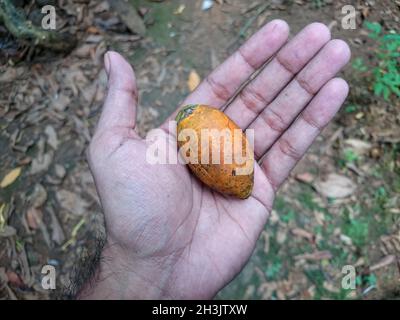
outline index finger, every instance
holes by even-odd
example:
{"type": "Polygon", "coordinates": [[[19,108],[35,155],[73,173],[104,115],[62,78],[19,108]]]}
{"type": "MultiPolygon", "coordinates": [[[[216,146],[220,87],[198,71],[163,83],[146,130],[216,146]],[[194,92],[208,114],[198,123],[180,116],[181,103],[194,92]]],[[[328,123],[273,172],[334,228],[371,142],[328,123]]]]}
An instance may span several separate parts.
{"type": "MultiPolygon", "coordinates": [[[[203,80],[196,90],[189,95],[181,105],[194,104],[205,104],[220,108],[230,99],[247,79],[258,69],[263,66],[266,61],[278,51],[287,40],[289,33],[289,28],[286,22],[282,20],[277,19],[268,23],[257,32],[248,40],[235,52],[211,73],[203,80]]],[[[168,130],[168,121],[174,118],[180,108],[180,106],[166,121],[160,128],[168,130]]]]}

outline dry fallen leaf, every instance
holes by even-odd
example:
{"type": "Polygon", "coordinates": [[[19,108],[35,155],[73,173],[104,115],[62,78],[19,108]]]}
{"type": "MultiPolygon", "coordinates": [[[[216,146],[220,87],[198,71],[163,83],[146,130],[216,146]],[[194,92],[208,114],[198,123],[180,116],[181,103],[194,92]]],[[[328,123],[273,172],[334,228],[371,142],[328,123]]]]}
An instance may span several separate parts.
{"type": "Polygon", "coordinates": [[[352,244],[352,239],[349,237],[343,234],[340,234],[340,240],[346,245],[351,246],[352,244]]]}
{"type": "Polygon", "coordinates": [[[66,107],[70,104],[71,101],[69,97],[62,93],[58,95],[52,100],[51,108],[52,107],[58,111],[64,111],[66,107]]]}
{"type": "Polygon", "coordinates": [[[77,194],[66,190],[61,189],[63,190],[58,190],[56,194],[56,197],[61,207],[75,215],[82,215],[86,213],[86,210],[88,206],[88,203],[82,198],[77,194]]]}
{"type": "Polygon", "coordinates": [[[396,260],[396,256],[394,255],[387,255],[378,262],[370,267],[370,271],[372,272],[384,267],[385,267],[395,262],[396,260]]]}
{"type": "Polygon", "coordinates": [[[329,174],[325,181],[316,181],[315,186],[316,190],[321,194],[326,197],[333,198],[344,198],[349,196],[353,194],[356,189],[356,185],[353,181],[348,178],[344,176],[333,173],[329,174]]]}
{"type": "Polygon", "coordinates": [[[303,237],[301,238],[306,238],[307,240],[312,241],[314,239],[314,235],[311,233],[303,229],[299,228],[295,228],[291,230],[292,234],[296,236],[303,237]]]}
{"type": "Polygon", "coordinates": [[[56,130],[55,130],[53,126],[49,125],[47,125],[44,132],[47,136],[47,142],[55,151],[57,148],[59,143],[56,130]]]}
{"type": "Polygon", "coordinates": [[[29,197],[30,202],[34,208],[38,208],[42,206],[43,206],[47,199],[47,192],[43,185],[39,183],[37,183],[34,188],[33,192],[32,193],[29,197]]]}
{"type": "Polygon", "coordinates": [[[60,245],[65,242],[65,235],[57,216],[54,212],[54,210],[50,207],[48,207],[47,210],[51,218],[51,229],[52,233],[51,238],[56,244],[60,245]]]}
{"type": "Polygon", "coordinates": [[[332,254],[328,251],[315,251],[317,252],[301,254],[294,257],[296,261],[297,260],[300,260],[305,259],[303,260],[317,261],[321,260],[330,259],[332,258],[332,254]]]}
{"type": "Polygon", "coordinates": [[[2,70],[0,77],[0,83],[11,82],[12,82],[24,73],[24,69],[21,67],[17,68],[8,68],[4,71],[2,70]]]}
{"type": "Polygon", "coordinates": [[[29,227],[34,230],[38,229],[42,221],[43,214],[41,210],[33,207],[27,210],[26,216],[27,222],[29,227]]]}
{"type": "Polygon", "coordinates": [[[22,168],[21,167],[17,167],[9,172],[10,173],[7,173],[1,182],[0,185],[1,188],[4,188],[10,185],[18,178],[21,173],[22,168]]]}
{"type": "Polygon", "coordinates": [[[187,83],[188,87],[190,91],[194,91],[198,85],[199,85],[201,80],[199,75],[198,74],[195,70],[192,70],[189,75],[187,83]]]}
{"type": "Polygon", "coordinates": [[[324,281],[323,283],[323,287],[328,291],[334,293],[339,293],[340,291],[341,290],[332,283],[327,281],[324,281]]]}
{"type": "Polygon", "coordinates": [[[45,171],[47,171],[53,159],[53,152],[49,152],[47,153],[38,155],[37,158],[33,159],[31,163],[31,167],[30,174],[33,175],[45,171]]]}
{"type": "Polygon", "coordinates": [[[185,9],[185,5],[183,4],[181,4],[174,12],[175,15],[179,15],[182,14],[185,9]]]}
{"type": "Polygon", "coordinates": [[[11,237],[15,235],[16,235],[16,229],[14,227],[7,225],[0,230],[0,238],[3,237],[11,237]]]}
{"type": "Polygon", "coordinates": [[[5,225],[6,221],[5,216],[4,218],[3,212],[5,211],[6,205],[4,202],[0,207],[0,230],[2,230],[5,225]]]}
{"type": "Polygon", "coordinates": [[[344,141],[344,144],[348,147],[356,154],[360,156],[365,154],[370,150],[372,146],[370,143],[357,139],[348,139],[344,141]]]}
{"type": "Polygon", "coordinates": [[[144,36],[146,32],[146,27],[143,20],[138,13],[132,4],[126,1],[122,0],[114,0],[109,2],[110,6],[113,11],[117,12],[121,20],[131,32],[139,35],[144,36]]]}
{"type": "Polygon", "coordinates": [[[305,173],[300,173],[295,176],[296,179],[301,182],[308,183],[312,183],[314,179],[314,175],[308,172],[303,172],[305,173]]]}
{"type": "Polygon", "coordinates": [[[19,275],[15,272],[11,270],[7,271],[6,272],[7,282],[12,285],[16,287],[23,287],[24,285],[23,281],[19,275]]]}

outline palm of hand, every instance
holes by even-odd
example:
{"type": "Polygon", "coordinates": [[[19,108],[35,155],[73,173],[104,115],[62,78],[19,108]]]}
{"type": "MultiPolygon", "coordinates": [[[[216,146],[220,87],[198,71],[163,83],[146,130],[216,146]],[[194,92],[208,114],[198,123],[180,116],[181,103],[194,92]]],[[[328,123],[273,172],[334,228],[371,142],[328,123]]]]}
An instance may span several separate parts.
{"type": "Polygon", "coordinates": [[[116,149],[110,154],[105,153],[105,160],[97,159],[97,163],[91,166],[96,178],[96,185],[106,214],[106,223],[108,227],[108,235],[113,243],[121,245],[138,258],[143,259],[155,256],[172,257],[169,262],[174,264],[172,277],[176,276],[179,281],[174,281],[173,288],[168,288],[165,294],[172,295],[168,290],[179,291],[182,297],[210,297],[239,271],[250,255],[259,233],[267,218],[268,210],[260,201],[252,197],[244,201],[225,197],[207,188],[191,175],[187,167],[183,165],[156,166],[147,163],[145,158],[146,150],[146,143],[136,137],[120,140],[120,132],[111,132],[107,133],[110,144],[115,143],[116,149]],[[196,288],[195,296],[191,291],[196,288]],[[177,277],[182,274],[186,277],[177,277]]]}
{"type": "MultiPolygon", "coordinates": [[[[109,92],[99,124],[89,150],[89,161],[105,214],[109,244],[122,247],[125,254],[133,259],[147,261],[157,261],[162,269],[168,270],[168,279],[163,279],[161,291],[169,297],[202,298],[211,297],[238,273],[250,256],[271,209],[275,192],[324,125],[333,117],[347,95],[347,86],[342,79],[330,79],[347,62],[349,55],[347,46],[342,42],[335,40],[329,42],[329,32],[321,24],[312,24],[295,37],[264,69],[233,101],[224,111],[244,129],[251,128],[255,130],[255,154],[260,163],[255,165],[255,182],[252,196],[244,201],[220,195],[201,184],[184,165],[152,165],[146,162],[146,142],[140,138],[134,130],[136,98],[136,89],[134,76],[128,64],[117,53],[110,53],[106,61],[109,77],[109,92]],[[315,77],[316,66],[322,64],[324,75],[315,77]],[[259,91],[261,87],[271,87],[269,95],[259,91]],[[295,100],[295,106],[285,103],[288,96],[295,100]],[[310,38],[315,42],[305,49],[305,44],[310,38]],[[304,49],[301,55],[292,53],[299,48],[304,49]],[[300,112],[302,116],[290,125],[300,112]],[[278,82],[276,88],[271,84],[278,82]]],[[[287,25],[282,21],[273,21],[262,29],[215,71],[186,99],[184,104],[200,102],[220,107],[236,92],[242,82],[283,45],[287,37],[287,25]],[[260,48],[260,40],[268,43],[268,48],[260,48]],[[252,54],[257,48],[257,55],[252,54]]],[[[166,139],[174,139],[165,129],[166,139]]]]}

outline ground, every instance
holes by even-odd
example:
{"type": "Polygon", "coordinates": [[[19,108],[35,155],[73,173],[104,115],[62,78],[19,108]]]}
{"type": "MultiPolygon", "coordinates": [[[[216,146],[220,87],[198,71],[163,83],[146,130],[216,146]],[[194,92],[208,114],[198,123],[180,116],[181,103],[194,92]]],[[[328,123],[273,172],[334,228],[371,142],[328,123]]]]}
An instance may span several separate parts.
{"type": "MultiPolygon", "coordinates": [[[[0,161],[0,181],[10,183],[0,189],[0,299],[47,299],[53,296],[41,286],[41,269],[44,264],[55,265],[57,273],[57,287],[61,288],[68,284],[70,272],[80,256],[92,253],[98,234],[103,232],[101,209],[85,156],[85,151],[96,123],[105,93],[106,78],[101,57],[108,48],[121,52],[134,66],[139,87],[140,101],[138,116],[138,130],[142,136],[162,122],[189,92],[187,81],[190,72],[195,71],[202,79],[259,27],[273,18],[283,18],[290,24],[292,36],[309,22],[318,21],[328,24],[334,37],[346,40],[352,49],[352,60],[342,75],[350,84],[350,95],[340,113],[313,145],[279,193],[271,216],[258,242],[252,258],[238,277],[218,294],[217,299],[367,299],[400,297],[400,134],[399,97],[392,94],[386,99],[375,94],[376,80],[372,71],[374,67],[384,68],[383,58],[379,53],[379,39],[373,39],[365,23],[379,22],[382,27],[381,34],[399,34],[400,6],[399,1],[278,1],[248,1],[232,0],[216,1],[210,10],[202,11],[200,0],[175,0],[156,2],[145,0],[131,0],[146,26],[146,34],[141,36],[128,29],[107,1],[58,1],[58,28],[77,35],[79,45],[70,53],[56,53],[17,42],[0,23],[0,161]],[[344,30],[341,26],[342,6],[350,3],[358,10],[356,30],[344,30]],[[354,265],[357,274],[355,290],[341,288],[344,265],[354,265]],[[19,176],[14,180],[7,175],[19,176]]],[[[34,21],[35,6],[25,4],[24,9],[34,21]]]]}

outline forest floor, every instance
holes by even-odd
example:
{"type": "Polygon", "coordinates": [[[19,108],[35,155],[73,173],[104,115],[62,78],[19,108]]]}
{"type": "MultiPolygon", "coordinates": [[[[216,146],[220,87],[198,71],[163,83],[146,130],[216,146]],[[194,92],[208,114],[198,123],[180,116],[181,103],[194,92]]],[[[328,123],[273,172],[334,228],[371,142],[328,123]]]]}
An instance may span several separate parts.
{"type": "MultiPolygon", "coordinates": [[[[138,116],[138,130],[142,136],[162,122],[189,92],[188,79],[190,72],[196,72],[202,79],[258,28],[271,19],[280,18],[289,22],[292,36],[309,22],[318,21],[328,24],[334,37],[346,40],[352,49],[352,60],[342,75],[350,83],[350,96],[334,121],[317,140],[278,194],[272,214],[258,242],[252,258],[237,278],[218,294],[219,299],[365,299],[400,297],[400,102],[394,94],[385,99],[374,94],[375,83],[372,70],[376,67],[384,67],[379,54],[379,40],[370,37],[372,31],[365,28],[365,22],[379,22],[382,34],[399,33],[400,1],[353,1],[303,0],[289,1],[235,0],[215,1],[213,7],[207,11],[201,10],[201,0],[151,2],[147,0],[132,0],[146,27],[146,36],[140,36],[130,32],[107,1],[82,0],[78,1],[58,1],[58,28],[76,34],[79,40],[76,48],[68,54],[58,54],[18,43],[0,23],[0,182],[11,171],[18,177],[7,186],[0,188],[0,299],[47,299],[52,295],[41,287],[41,267],[46,264],[55,265],[57,273],[57,287],[61,288],[68,284],[71,269],[82,254],[91,254],[102,219],[101,209],[85,156],[85,151],[96,123],[105,93],[106,79],[102,58],[107,49],[117,50],[127,57],[135,68],[140,97],[138,116]],[[342,7],[350,2],[358,11],[356,30],[345,30],[341,27],[342,7]],[[347,265],[355,266],[357,274],[355,291],[342,289],[342,268],[347,265]]],[[[35,5],[25,5],[24,9],[34,21],[35,5]]]]}

